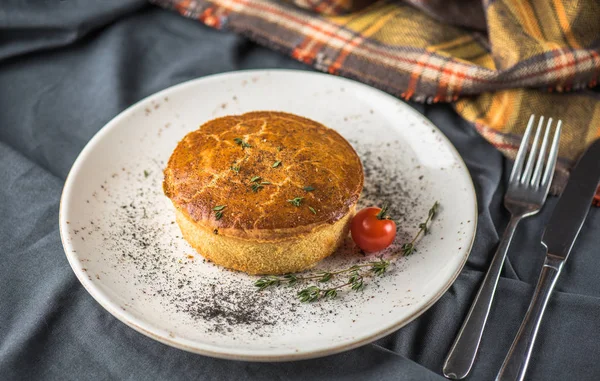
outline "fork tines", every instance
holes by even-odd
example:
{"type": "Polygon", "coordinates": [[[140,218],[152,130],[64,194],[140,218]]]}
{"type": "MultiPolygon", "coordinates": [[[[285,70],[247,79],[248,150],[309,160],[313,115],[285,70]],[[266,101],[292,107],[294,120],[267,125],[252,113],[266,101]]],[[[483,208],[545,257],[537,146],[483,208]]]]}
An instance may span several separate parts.
{"type": "Polygon", "coordinates": [[[516,158],[510,178],[509,183],[513,184],[518,181],[518,184],[527,185],[534,187],[546,187],[551,180],[558,155],[558,143],[561,131],[562,120],[558,120],[550,149],[546,160],[546,153],[548,146],[550,131],[552,129],[553,119],[549,118],[545,128],[543,127],[544,123],[544,116],[540,116],[537,128],[531,146],[526,165],[525,162],[529,146],[529,142],[535,119],[535,115],[531,115],[516,158]],[[544,128],[544,136],[538,153],[538,145],[541,133],[544,128]],[[544,170],[544,163],[547,163],[544,170]]]}

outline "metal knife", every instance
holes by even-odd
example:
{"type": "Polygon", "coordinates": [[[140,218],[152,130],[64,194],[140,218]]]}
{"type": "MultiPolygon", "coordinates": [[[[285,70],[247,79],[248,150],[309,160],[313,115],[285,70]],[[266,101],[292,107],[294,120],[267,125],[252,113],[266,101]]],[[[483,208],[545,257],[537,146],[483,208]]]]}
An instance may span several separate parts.
{"type": "Polygon", "coordinates": [[[528,310],[497,377],[496,381],[523,380],[526,372],[539,327],[547,304],[556,282],[576,240],[586,218],[600,180],[600,139],[597,139],[584,153],[571,173],[568,183],[554,210],[550,220],[543,234],[542,243],[546,250],[546,256],[535,291],[528,310]]]}

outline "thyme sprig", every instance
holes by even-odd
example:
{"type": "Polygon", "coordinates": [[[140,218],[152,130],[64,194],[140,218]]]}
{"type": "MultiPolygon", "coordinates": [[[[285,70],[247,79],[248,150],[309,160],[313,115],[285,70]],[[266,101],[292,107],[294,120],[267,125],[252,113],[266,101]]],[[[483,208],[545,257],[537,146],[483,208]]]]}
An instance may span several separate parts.
{"type": "Polygon", "coordinates": [[[401,248],[403,256],[408,256],[412,254],[412,253],[416,251],[415,244],[417,240],[422,234],[424,235],[428,234],[429,230],[429,225],[430,223],[437,213],[439,208],[439,202],[436,201],[433,205],[429,210],[426,220],[418,225],[419,229],[418,233],[413,237],[412,242],[404,243],[401,248]]]}
{"type": "MultiPolygon", "coordinates": [[[[416,251],[415,246],[419,236],[428,234],[431,223],[438,211],[439,207],[437,200],[429,210],[426,220],[418,225],[419,229],[411,241],[403,244],[400,251],[392,254],[386,258],[381,257],[377,260],[361,264],[356,264],[347,268],[335,271],[324,271],[305,274],[288,274],[281,276],[270,275],[261,278],[256,281],[254,285],[261,291],[270,287],[275,287],[283,285],[293,286],[301,282],[312,281],[316,281],[323,284],[335,279],[339,279],[344,276],[348,277],[346,281],[338,285],[331,287],[323,287],[316,285],[311,285],[297,292],[297,298],[302,302],[314,302],[323,299],[333,299],[338,296],[338,292],[347,289],[357,292],[363,290],[366,286],[365,280],[367,277],[382,276],[387,272],[393,260],[399,256],[408,256],[416,251]]],[[[384,217],[387,210],[382,213],[384,217]]]]}

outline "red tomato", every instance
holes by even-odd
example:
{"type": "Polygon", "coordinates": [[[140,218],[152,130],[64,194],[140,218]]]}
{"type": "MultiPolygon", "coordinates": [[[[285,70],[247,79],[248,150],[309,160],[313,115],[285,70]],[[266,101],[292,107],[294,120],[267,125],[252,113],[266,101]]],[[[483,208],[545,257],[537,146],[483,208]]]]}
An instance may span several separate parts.
{"type": "Polygon", "coordinates": [[[373,207],[365,208],[359,211],[353,218],[351,222],[351,234],[354,241],[360,248],[366,252],[374,252],[382,250],[391,245],[395,238],[396,234],[396,225],[394,221],[386,218],[386,212],[387,208],[384,206],[383,211],[379,208],[373,207]]]}

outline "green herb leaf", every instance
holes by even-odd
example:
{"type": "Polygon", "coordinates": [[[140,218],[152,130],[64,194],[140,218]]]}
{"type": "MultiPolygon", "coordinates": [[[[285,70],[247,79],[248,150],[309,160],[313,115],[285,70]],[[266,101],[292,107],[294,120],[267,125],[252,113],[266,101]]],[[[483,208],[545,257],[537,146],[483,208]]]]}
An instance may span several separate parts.
{"type": "Polygon", "coordinates": [[[358,292],[358,291],[362,291],[365,287],[362,276],[354,282],[351,283],[351,289],[358,292]]]}
{"type": "Polygon", "coordinates": [[[241,168],[239,165],[233,165],[232,167],[231,165],[231,170],[232,170],[237,173],[239,173],[239,172],[241,168]]]}
{"type": "Polygon", "coordinates": [[[261,179],[261,177],[259,176],[255,176],[251,178],[250,181],[251,182],[255,182],[261,179]]]}
{"type": "Polygon", "coordinates": [[[333,299],[337,297],[337,290],[335,289],[330,289],[325,291],[323,297],[327,297],[331,299],[333,299]]]}
{"type": "Polygon", "coordinates": [[[439,206],[439,202],[436,201],[429,211],[429,219],[432,219],[437,213],[439,206]]]}
{"type": "Polygon", "coordinates": [[[328,272],[324,272],[319,275],[321,275],[321,279],[320,277],[319,282],[327,282],[332,279],[333,275],[332,273],[328,272]]]}
{"type": "Polygon", "coordinates": [[[303,186],[303,190],[307,192],[311,192],[315,190],[315,188],[313,186],[309,185],[304,187],[303,186]]]}
{"type": "Polygon", "coordinates": [[[233,139],[236,144],[241,146],[243,148],[251,148],[252,146],[238,137],[233,139]]]}
{"type": "Polygon", "coordinates": [[[278,278],[274,276],[268,276],[258,279],[254,284],[255,286],[259,288],[260,292],[261,291],[271,286],[279,286],[280,282],[279,278],[278,278]]]}
{"type": "Polygon", "coordinates": [[[217,211],[215,214],[215,216],[216,220],[220,220],[222,218],[223,214],[223,212],[221,211],[217,211]]]}
{"type": "Polygon", "coordinates": [[[278,167],[281,163],[281,161],[277,160],[277,162],[276,160],[272,166],[274,168],[278,167]]]}
{"type": "Polygon", "coordinates": [[[300,291],[299,291],[297,295],[301,302],[312,302],[317,301],[320,297],[321,293],[321,289],[319,287],[315,286],[311,286],[309,287],[304,289],[300,291]]]}
{"type": "Polygon", "coordinates": [[[263,188],[263,185],[259,183],[253,183],[251,186],[252,191],[256,193],[257,192],[262,188],[263,188]]]}
{"type": "Polygon", "coordinates": [[[145,178],[147,178],[150,174],[150,172],[146,170],[144,170],[143,173],[145,178]]]}
{"type": "Polygon", "coordinates": [[[287,280],[288,285],[291,286],[297,283],[298,282],[298,278],[296,275],[292,274],[287,274],[283,277],[286,282],[287,280]]]}
{"type": "Polygon", "coordinates": [[[402,252],[404,256],[408,256],[412,254],[415,250],[414,245],[411,241],[411,243],[406,243],[402,245],[402,252]]]}
{"type": "Polygon", "coordinates": [[[308,207],[311,212],[316,215],[317,213],[315,209],[310,206],[308,207]]]}
{"type": "Polygon", "coordinates": [[[371,266],[371,271],[377,276],[382,276],[387,270],[390,264],[390,262],[386,260],[382,259],[379,259],[381,260],[375,262],[371,262],[372,268],[371,266]]]}
{"type": "Polygon", "coordinates": [[[387,217],[388,206],[389,205],[385,204],[384,205],[376,216],[378,220],[388,219],[389,217],[388,215],[387,217]]]}
{"type": "Polygon", "coordinates": [[[219,211],[222,210],[227,206],[225,205],[221,205],[213,207],[214,212],[215,211],[219,211]]]}
{"type": "Polygon", "coordinates": [[[288,200],[286,201],[297,207],[299,207],[301,204],[303,197],[296,197],[296,198],[288,200]]]}
{"type": "Polygon", "coordinates": [[[359,268],[358,266],[354,266],[356,267],[351,271],[350,275],[351,275],[349,279],[349,283],[354,283],[361,277],[359,273],[359,268]]]}
{"type": "Polygon", "coordinates": [[[271,185],[271,182],[266,181],[262,181],[261,184],[264,185],[271,185]]]}

